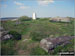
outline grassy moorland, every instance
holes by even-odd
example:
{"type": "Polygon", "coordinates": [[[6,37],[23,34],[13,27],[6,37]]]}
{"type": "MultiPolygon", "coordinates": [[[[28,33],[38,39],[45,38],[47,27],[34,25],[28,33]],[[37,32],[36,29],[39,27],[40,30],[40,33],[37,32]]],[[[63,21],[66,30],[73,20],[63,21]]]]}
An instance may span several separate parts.
{"type": "MultiPolygon", "coordinates": [[[[4,41],[1,42],[1,51],[2,53],[0,54],[10,55],[8,54],[15,55],[13,54],[21,55],[25,55],[23,54],[30,55],[48,55],[47,51],[46,53],[41,47],[40,49],[39,43],[40,45],[40,40],[44,38],[51,37],[52,36],[56,37],[61,36],[74,36],[74,19],[72,19],[70,23],[58,22],[50,22],[49,19],[44,19],[30,20],[20,20],[20,19],[17,21],[11,21],[9,20],[5,22],[1,22],[3,23],[1,24],[4,28],[6,30],[10,32],[11,31],[15,31],[19,33],[20,35],[21,33],[21,38],[23,39],[19,40],[14,40],[12,39],[4,41]]],[[[73,43],[71,44],[69,44],[64,47],[60,47],[60,48],[57,47],[52,54],[57,54],[59,50],[67,51],[65,50],[69,51],[72,50],[73,52],[74,47],[74,43],[73,45],[74,40],[70,41],[73,43]]]]}

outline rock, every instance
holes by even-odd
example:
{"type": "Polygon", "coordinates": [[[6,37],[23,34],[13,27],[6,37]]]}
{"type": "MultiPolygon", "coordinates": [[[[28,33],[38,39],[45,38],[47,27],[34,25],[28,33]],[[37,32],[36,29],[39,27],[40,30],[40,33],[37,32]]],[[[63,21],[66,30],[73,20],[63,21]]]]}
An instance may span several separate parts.
{"type": "Polygon", "coordinates": [[[52,50],[57,46],[61,45],[62,46],[67,44],[70,43],[70,39],[71,40],[75,37],[73,36],[60,36],[62,37],[58,37],[54,38],[55,37],[51,38],[51,37],[43,39],[40,41],[40,47],[43,48],[46,52],[50,52],[48,51],[52,50]]]}
{"type": "Polygon", "coordinates": [[[1,40],[7,40],[13,37],[12,35],[8,34],[4,35],[2,38],[1,36],[1,40]]]}

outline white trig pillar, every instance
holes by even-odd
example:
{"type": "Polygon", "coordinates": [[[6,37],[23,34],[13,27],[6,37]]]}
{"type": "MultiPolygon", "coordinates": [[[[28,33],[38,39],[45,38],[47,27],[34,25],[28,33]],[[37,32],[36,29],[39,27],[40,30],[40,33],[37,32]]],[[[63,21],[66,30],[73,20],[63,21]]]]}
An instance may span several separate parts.
{"type": "Polygon", "coordinates": [[[32,16],[32,19],[35,20],[36,18],[36,16],[35,11],[32,16]]]}

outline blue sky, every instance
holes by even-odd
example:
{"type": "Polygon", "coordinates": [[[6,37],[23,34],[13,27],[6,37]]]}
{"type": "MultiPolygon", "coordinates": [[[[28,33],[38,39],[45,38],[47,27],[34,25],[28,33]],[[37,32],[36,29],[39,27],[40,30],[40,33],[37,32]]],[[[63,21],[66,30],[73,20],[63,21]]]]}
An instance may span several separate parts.
{"type": "Polygon", "coordinates": [[[0,12],[1,12],[0,17],[18,17],[26,15],[27,16],[32,17],[32,13],[35,12],[36,12],[37,17],[57,17],[55,16],[65,17],[69,16],[70,17],[75,17],[74,14],[74,0],[60,0],[62,1],[58,0],[46,0],[42,1],[38,0],[30,0],[32,1],[28,0],[0,0],[0,9],[1,7],[0,12]]]}

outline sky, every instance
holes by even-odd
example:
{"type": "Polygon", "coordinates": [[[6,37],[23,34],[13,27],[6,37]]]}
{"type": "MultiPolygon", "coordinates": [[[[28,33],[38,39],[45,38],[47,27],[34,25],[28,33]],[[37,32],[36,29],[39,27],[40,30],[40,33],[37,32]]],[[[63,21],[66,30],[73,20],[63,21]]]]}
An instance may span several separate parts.
{"type": "Polygon", "coordinates": [[[73,0],[0,0],[0,18],[5,17],[14,17],[27,16],[32,17],[32,13],[35,12],[37,17],[57,17],[55,16],[65,17],[69,16],[70,17],[75,17],[74,12],[74,3],[75,1],[73,0]]]}

